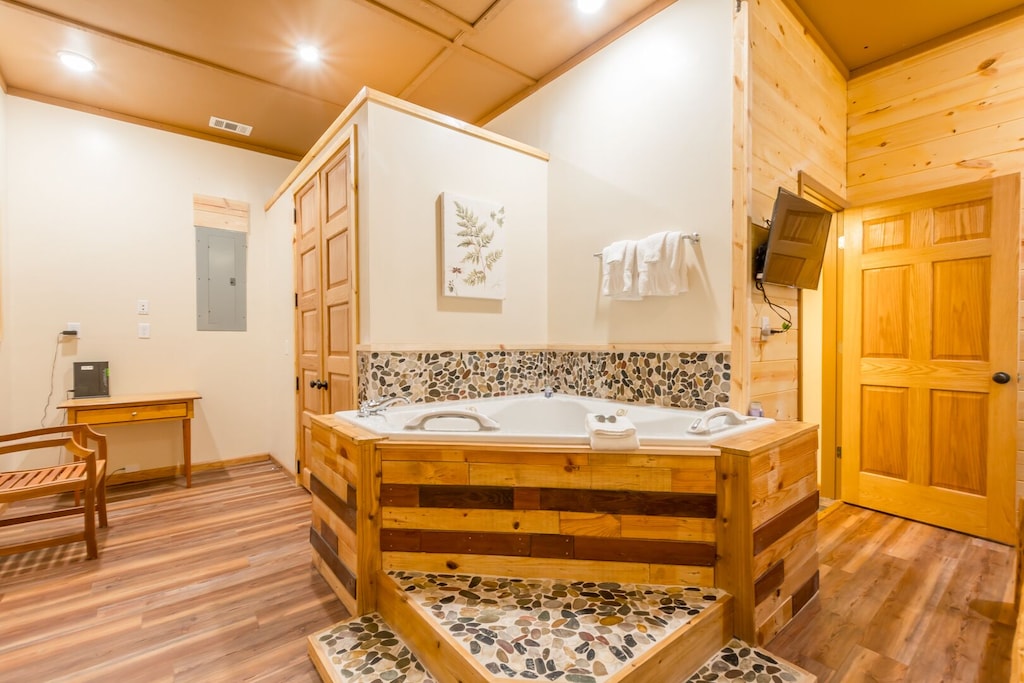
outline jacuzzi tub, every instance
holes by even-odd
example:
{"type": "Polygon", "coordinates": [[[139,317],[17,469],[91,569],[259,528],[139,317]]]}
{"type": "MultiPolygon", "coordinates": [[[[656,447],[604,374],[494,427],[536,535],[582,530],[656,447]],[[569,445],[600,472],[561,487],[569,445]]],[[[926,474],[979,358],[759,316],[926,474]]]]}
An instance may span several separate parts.
{"type": "Polygon", "coordinates": [[[529,394],[494,398],[395,406],[374,415],[360,417],[357,410],[334,413],[337,418],[394,440],[469,442],[485,440],[491,442],[587,445],[591,440],[586,428],[586,415],[591,414],[625,416],[635,425],[640,446],[702,446],[728,435],[737,434],[774,421],[770,419],[740,416],[725,409],[699,411],[643,405],[564,395],[529,394]]]}

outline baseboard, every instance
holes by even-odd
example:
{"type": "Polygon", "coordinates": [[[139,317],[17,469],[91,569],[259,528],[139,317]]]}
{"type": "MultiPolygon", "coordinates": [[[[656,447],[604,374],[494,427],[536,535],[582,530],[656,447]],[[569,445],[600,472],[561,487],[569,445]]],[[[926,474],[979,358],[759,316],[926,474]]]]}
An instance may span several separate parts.
{"type": "MultiPolygon", "coordinates": [[[[131,472],[119,472],[109,474],[107,478],[107,486],[129,483],[184,476],[184,465],[172,466],[142,470],[131,472]]],[[[265,453],[224,460],[196,463],[192,464],[192,474],[205,471],[224,469],[229,467],[265,461],[272,459],[269,453],[265,453]]]]}

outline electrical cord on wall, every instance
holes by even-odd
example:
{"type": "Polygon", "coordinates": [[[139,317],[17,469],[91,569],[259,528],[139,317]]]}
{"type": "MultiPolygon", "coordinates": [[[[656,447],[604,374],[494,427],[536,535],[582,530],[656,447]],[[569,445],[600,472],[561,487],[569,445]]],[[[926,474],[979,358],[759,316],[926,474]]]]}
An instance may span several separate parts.
{"type": "Polygon", "coordinates": [[[57,336],[51,366],[51,370],[49,386],[49,391],[46,402],[40,422],[40,427],[46,427],[45,421],[48,413],[50,403],[52,399],[56,362],[59,348],[63,334],[59,333],[57,336]]]}
{"type": "Polygon", "coordinates": [[[792,326],[792,314],[784,307],[771,301],[765,289],[763,282],[759,279],[755,281],[755,288],[761,292],[764,301],[775,314],[783,321],[780,332],[787,332],[792,326]]]}

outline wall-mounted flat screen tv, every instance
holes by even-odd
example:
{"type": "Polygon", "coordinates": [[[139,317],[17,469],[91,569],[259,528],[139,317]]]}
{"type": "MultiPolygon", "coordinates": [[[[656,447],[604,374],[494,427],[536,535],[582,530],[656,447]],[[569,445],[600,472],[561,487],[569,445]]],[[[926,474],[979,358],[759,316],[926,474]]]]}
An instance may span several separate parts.
{"type": "Polygon", "coordinates": [[[763,265],[759,279],[766,283],[809,289],[817,289],[832,217],[832,212],[779,187],[770,223],[768,240],[763,249],[763,265]]]}

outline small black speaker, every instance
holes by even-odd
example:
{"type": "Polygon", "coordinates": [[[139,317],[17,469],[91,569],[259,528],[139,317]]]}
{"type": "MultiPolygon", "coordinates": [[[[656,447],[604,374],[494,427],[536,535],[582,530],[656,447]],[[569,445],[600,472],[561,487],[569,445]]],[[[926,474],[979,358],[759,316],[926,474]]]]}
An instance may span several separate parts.
{"type": "Polygon", "coordinates": [[[109,369],[107,360],[99,362],[74,362],[74,384],[73,393],[75,398],[92,397],[104,397],[109,396],[109,369]]]}

